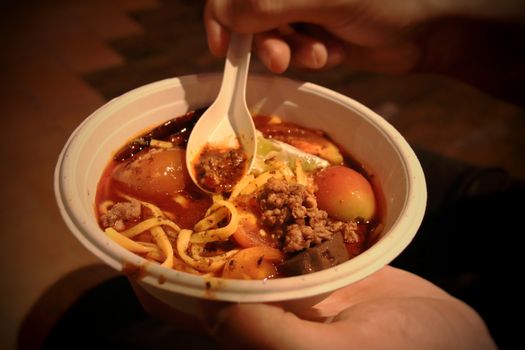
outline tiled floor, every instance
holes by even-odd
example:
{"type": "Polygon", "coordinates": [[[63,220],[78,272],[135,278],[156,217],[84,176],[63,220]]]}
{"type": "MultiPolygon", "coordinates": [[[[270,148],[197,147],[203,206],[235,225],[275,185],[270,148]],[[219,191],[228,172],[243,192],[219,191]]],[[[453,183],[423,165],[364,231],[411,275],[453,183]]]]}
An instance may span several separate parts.
{"type": "MultiPolygon", "coordinates": [[[[201,23],[201,9],[191,1],[131,0],[106,1],[100,0],[55,1],[27,1],[22,5],[0,5],[0,124],[4,139],[0,152],[2,197],[0,214],[4,229],[0,235],[0,259],[3,284],[0,302],[0,349],[14,349],[20,326],[32,338],[23,342],[27,349],[38,343],[56,318],[84,290],[114,274],[78,243],[63,224],[55,204],[52,185],[54,166],[61,148],[74,128],[90,113],[109,99],[145,83],[172,76],[221,70],[223,62],[211,57],[207,50],[201,23]]],[[[387,77],[378,75],[357,74],[341,68],[326,72],[308,72],[290,71],[287,75],[294,78],[316,82],[350,96],[376,110],[396,126],[414,147],[432,151],[442,156],[481,166],[500,166],[518,178],[525,179],[525,110],[487,95],[462,83],[434,76],[387,77]]],[[[251,72],[265,73],[259,62],[254,59],[251,72]]]]}

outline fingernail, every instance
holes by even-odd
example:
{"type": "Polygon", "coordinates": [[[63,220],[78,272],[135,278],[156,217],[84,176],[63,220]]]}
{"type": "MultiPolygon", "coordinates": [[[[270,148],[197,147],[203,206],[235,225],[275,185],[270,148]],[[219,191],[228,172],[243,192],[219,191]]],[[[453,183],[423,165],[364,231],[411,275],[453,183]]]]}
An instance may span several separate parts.
{"type": "Polygon", "coordinates": [[[312,61],[314,65],[315,66],[311,68],[321,68],[326,65],[327,61],[327,51],[325,46],[317,43],[313,45],[312,50],[312,61]]]}

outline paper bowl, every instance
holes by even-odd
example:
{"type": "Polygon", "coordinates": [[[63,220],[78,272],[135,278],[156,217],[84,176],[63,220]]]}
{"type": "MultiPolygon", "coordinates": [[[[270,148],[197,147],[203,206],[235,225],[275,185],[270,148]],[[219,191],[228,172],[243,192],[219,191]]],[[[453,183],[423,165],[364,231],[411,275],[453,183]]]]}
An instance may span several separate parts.
{"type": "Polygon", "coordinates": [[[56,198],[62,215],[71,232],[93,253],[116,270],[132,273],[147,291],[161,300],[180,309],[196,313],[201,300],[236,302],[279,302],[294,312],[301,313],[334,291],[368,276],[387,264],[402,252],[416,234],[424,214],[426,202],[426,188],[424,175],[418,160],[407,142],[387,121],[355,100],[315,84],[295,81],[275,76],[251,76],[248,81],[247,103],[252,111],[264,115],[275,115],[304,126],[325,131],[371,173],[384,199],[383,230],[381,238],[370,248],[358,256],[338,266],[311,274],[270,280],[235,280],[216,278],[206,278],[164,268],[124,249],[109,239],[97,224],[94,207],[97,185],[102,173],[115,151],[142,132],[193,109],[208,106],[215,98],[220,85],[221,74],[192,75],[160,81],[138,88],[110,101],[92,114],[74,131],[61,152],[56,168],[54,181],[56,198]]]}

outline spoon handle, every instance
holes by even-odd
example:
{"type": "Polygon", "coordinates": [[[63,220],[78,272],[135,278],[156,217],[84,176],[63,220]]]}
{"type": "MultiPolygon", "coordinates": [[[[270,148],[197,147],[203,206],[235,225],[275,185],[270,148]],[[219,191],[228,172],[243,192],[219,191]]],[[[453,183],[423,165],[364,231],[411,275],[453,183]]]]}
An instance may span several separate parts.
{"type": "Polygon", "coordinates": [[[237,111],[232,111],[231,108],[237,106],[242,106],[246,104],[245,99],[246,84],[249,67],[251,47],[252,43],[252,34],[243,34],[232,32],[226,59],[224,72],[219,95],[217,100],[224,101],[230,101],[230,105],[228,109],[228,115],[235,115],[237,111]]]}

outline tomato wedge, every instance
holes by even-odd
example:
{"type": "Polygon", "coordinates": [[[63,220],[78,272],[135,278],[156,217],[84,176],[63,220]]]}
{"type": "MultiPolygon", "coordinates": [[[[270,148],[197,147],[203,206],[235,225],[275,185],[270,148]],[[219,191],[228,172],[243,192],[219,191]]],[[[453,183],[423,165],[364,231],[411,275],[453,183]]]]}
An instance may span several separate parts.
{"type": "Polygon", "coordinates": [[[233,234],[233,238],[238,245],[244,248],[259,246],[277,247],[277,241],[270,236],[258,222],[257,218],[253,214],[239,210],[239,224],[237,230],[233,234]]]}
{"type": "Polygon", "coordinates": [[[244,249],[241,250],[227,261],[223,270],[222,277],[234,279],[249,279],[260,280],[275,277],[277,274],[277,269],[275,263],[283,262],[282,261],[284,257],[282,252],[280,250],[266,246],[261,245],[244,249]]]}

